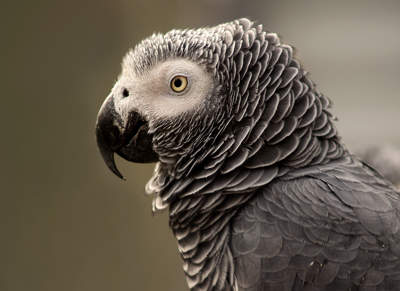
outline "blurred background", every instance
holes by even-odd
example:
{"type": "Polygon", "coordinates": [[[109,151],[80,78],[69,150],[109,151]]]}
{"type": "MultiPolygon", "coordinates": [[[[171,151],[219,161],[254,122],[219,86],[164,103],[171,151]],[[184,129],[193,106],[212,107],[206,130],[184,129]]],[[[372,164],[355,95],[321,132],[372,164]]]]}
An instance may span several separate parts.
{"type": "Polygon", "coordinates": [[[258,21],[271,31],[278,32],[285,42],[295,46],[302,61],[321,90],[335,102],[334,112],[340,119],[338,127],[349,148],[359,150],[373,145],[388,144],[400,145],[400,1],[242,1],[238,0],[156,1],[135,0],[35,1],[2,2],[1,16],[1,117],[0,272],[0,290],[8,291],[167,290],[187,290],[175,242],[169,230],[166,213],[151,215],[151,198],[144,195],[144,186],[151,173],[153,165],[137,165],[118,160],[118,164],[128,181],[120,181],[107,170],[97,150],[94,133],[97,111],[119,74],[121,60],[125,52],[143,38],[154,32],[165,32],[173,28],[208,26],[246,16],[258,21]]]}

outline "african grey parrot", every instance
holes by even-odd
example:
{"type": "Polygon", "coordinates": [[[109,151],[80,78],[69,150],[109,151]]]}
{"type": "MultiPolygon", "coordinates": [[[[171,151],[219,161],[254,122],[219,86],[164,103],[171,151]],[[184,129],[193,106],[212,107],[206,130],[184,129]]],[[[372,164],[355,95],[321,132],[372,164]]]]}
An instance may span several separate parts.
{"type": "Polygon", "coordinates": [[[400,196],[393,185],[371,168],[350,154],[341,141],[333,123],[330,100],[320,93],[299,61],[295,58],[291,47],[281,43],[277,35],[269,32],[246,18],[209,28],[173,30],[165,34],[156,34],[144,40],[124,57],[121,75],[100,109],[96,127],[97,143],[106,164],[117,176],[122,177],[114,162],[114,153],[132,162],[157,162],[153,176],[147,184],[146,191],[154,195],[153,210],[168,209],[171,229],[176,238],[189,289],[197,290],[400,290],[400,196]]]}

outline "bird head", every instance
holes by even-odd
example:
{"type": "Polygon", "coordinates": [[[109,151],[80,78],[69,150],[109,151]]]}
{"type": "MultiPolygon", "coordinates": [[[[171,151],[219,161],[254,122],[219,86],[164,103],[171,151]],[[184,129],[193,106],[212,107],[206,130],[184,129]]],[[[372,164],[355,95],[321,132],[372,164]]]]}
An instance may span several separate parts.
{"type": "Polygon", "coordinates": [[[229,72],[227,66],[224,71],[218,70],[222,60],[232,57],[234,52],[233,35],[239,26],[243,34],[243,25],[251,26],[250,21],[244,19],[240,22],[219,25],[215,27],[192,30],[173,30],[164,35],[156,34],[146,39],[140,43],[124,57],[122,64],[122,72],[109,95],[105,100],[99,112],[96,127],[97,143],[104,160],[113,173],[122,178],[121,174],[115,165],[114,153],[129,161],[143,163],[160,161],[168,164],[175,163],[184,156],[205,145],[206,141],[215,140],[218,131],[227,126],[228,121],[224,118],[232,109],[231,104],[226,104],[229,72]]]}
{"type": "MultiPolygon", "coordinates": [[[[262,25],[254,25],[249,19],[241,19],[209,28],[182,30],[173,30],[165,34],[156,34],[144,40],[126,55],[122,63],[122,73],[102,106],[98,115],[96,130],[98,146],[107,165],[117,176],[122,177],[115,164],[114,153],[131,162],[158,162],[164,174],[155,176],[177,179],[198,170],[192,180],[210,178],[214,173],[227,174],[243,165],[246,169],[275,168],[277,164],[288,167],[317,163],[341,155],[341,147],[337,147],[336,130],[332,123],[333,118],[329,111],[331,101],[316,90],[315,85],[294,57],[292,47],[281,43],[277,35],[264,31],[262,25]]],[[[165,184],[164,178],[148,185],[165,184]]]]}

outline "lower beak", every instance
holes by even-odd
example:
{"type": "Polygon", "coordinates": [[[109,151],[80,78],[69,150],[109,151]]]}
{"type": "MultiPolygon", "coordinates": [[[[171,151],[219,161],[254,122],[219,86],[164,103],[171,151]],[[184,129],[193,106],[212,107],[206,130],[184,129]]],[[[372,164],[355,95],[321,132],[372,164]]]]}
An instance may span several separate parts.
{"type": "Polygon", "coordinates": [[[158,156],[154,151],[152,145],[152,136],[148,132],[148,123],[139,113],[132,111],[128,117],[128,121],[124,127],[120,116],[115,109],[113,96],[110,96],[100,109],[97,120],[96,129],[97,144],[101,154],[106,164],[111,171],[120,178],[124,178],[116,166],[114,157],[114,153],[116,153],[125,159],[129,161],[141,163],[148,163],[158,161],[158,156]]]}

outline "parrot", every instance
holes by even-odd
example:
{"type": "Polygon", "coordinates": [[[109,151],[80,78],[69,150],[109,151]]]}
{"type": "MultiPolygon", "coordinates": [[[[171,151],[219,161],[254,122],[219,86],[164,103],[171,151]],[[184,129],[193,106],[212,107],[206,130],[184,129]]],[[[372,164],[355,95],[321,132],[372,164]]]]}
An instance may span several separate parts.
{"type": "Polygon", "coordinates": [[[348,150],[338,133],[330,99],[321,93],[297,57],[292,46],[282,43],[278,35],[264,29],[262,24],[243,18],[214,26],[192,29],[174,29],[164,34],[156,33],[143,40],[126,54],[122,62],[122,72],[98,112],[95,131],[98,148],[107,167],[118,177],[124,178],[116,166],[115,155],[134,163],[155,163],[154,171],[144,190],[152,196],[152,211],[167,210],[170,228],[176,240],[188,288],[194,291],[330,290],[341,291],[400,290],[400,194],[393,184],[348,150]]]}

